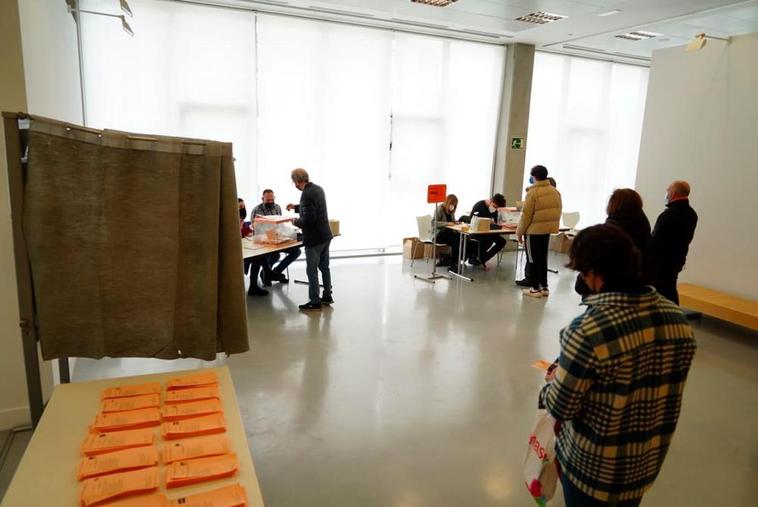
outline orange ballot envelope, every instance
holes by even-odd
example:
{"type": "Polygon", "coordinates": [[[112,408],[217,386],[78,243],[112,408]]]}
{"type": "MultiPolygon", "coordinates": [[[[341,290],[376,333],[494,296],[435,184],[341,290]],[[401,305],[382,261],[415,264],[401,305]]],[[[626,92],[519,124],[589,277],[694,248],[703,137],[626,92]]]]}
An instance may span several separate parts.
{"type": "Polygon", "coordinates": [[[196,374],[172,378],[167,382],[167,389],[170,390],[188,388],[193,388],[203,386],[217,385],[218,381],[216,373],[211,371],[196,374]]]}
{"type": "Polygon", "coordinates": [[[156,394],[148,394],[122,398],[112,398],[103,400],[101,404],[101,412],[105,413],[125,411],[135,410],[147,408],[160,407],[160,395],[156,394]]]}
{"type": "Polygon", "coordinates": [[[208,400],[203,400],[167,405],[161,409],[161,415],[164,420],[176,420],[223,412],[221,404],[218,399],[212,399],[208,400]]]}
{"type": "Polygon", "coordinates": [[[80,501],[82,506],[86,507],[110,500],[152,491],[159,487],[159,478],[158,467],[152,467],[146,469],[126,472],[97,477],[84,480],[80,495],[80,501]]]}
{"type": "Polygon", "coordinates": [[[170,507],[248,507],[247,499],[244,487],[239,484],[235,484],[206,492],[174,499],[170,503],[170,507]]]}
{"type": "Polygon", "coordinates": [[[166,396],[165,403],[170,404],[194,401],[209,399],[220,399],[220,393],[217,385],[203,387],[178,389],[167,391],[166,396]]]}
{"type": "Polygon", "coordinates": [[[237,473],[238,465],[236,454],[233,453],[219,456],[177,461],[166,466],[166,488],[172,488],[229,477],[237,473]]]}
{"type": "Polygon", "coordinates": [[[160,411],[157,407],[144,409],[121,412],[104,413],[98,414],[92,427],[94,431],[99,432],[117,431],[124,430],[150,427],[159,425],[161,420],[160,415],[160,411]]]}
{"type": "Polygon", "coordinates": [[[531,365],[532,367],[537,369],[546,371],[550,366],[553,363],[545,360],[539,360],[537,361],[531,365]]]}
{"type": "Polygon", "coordinates": [[[158,451],[152,446],[134,448],[92,456],[85,457],[81,459],[78,471],[78,480],[114,473],[148,467],[158,465],[158,451]]]}
{"type": "Polygon", "coordinates": [[[102,504],[102,507],[170,507],[171,505],[165,495],[161,493],[157,494],[143,495],[107,503],[108,504],[102,504]]]}
{"type": "Polygon", "coordinates": [[[164,439],[175,439],[226,432],[226,426],[223,414],[213,414],[208,416],[204,416],[167,422],[162,423],[161,433],[164,439]]]}
{"type": "Polygon", "coordinates": [[[81,447],[82,453],[87,456],[91,456],[134,447],[149,446],[153,444],[156,435],[152,429],[141,429],[108,433],[95,433],[89,434],[81,447]]]}
{"type": "Polygon", "coordinates": [[[224,435],[211,435],[209,436],[198,437],[167,443],[162,450],[161,456],[163,464],[168,464],[177,461],[212,456],[227,454],[231,451],[228,437],[224,435]]]}
{"type": "Polygon", "coordinates": [[[102,394],[102,399],[117,398],[137,396],[151,394],[160,394],[161,385],[157,382],[151,383],[136,385],[131,385],[114,387],[105,389],[102,394]]]}

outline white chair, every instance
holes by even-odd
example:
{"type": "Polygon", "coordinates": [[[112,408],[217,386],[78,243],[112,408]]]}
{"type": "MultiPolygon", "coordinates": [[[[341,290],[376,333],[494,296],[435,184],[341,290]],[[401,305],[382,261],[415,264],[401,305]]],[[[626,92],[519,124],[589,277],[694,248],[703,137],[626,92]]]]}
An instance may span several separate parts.
{"type": "Polygon", "coordinates": [[[562,218],[564,226],[570,229],[567,234],[576,234],[575,226],[579,223],[580,219],[580,212],[567,212],[562,214],[562,218]]]}
{"type": "MultiPolygon", "coordinates": [[[[431,215],[426,215],[422,216],[417,216],[418,236],[421,241],[426,244],[433,244],[432,217],[431,215]]],[[[445,246],[443,244],[437,243],[437,247],[445,246]]],[[[411,265],[412,267],[416,259],[412,259],[411,265]]],[[[428,259],[424,259],[428,262],[428,259]]]]}

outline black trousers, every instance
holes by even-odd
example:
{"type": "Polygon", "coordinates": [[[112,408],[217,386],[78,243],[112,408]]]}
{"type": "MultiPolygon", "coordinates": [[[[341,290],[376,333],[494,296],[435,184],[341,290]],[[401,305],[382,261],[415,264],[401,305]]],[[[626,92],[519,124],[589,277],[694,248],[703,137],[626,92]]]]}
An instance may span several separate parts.
{"type": "Polygon", "coordinates": [[[497,254],[506,244],[506,240],[503,236],[495,235],[493,236],[478,236],[475,240],[471,240],[467,248],[469,248],[468,252],[469,258],[477,256],[483,265],[484,264],[497,254]]]}
{"type": "Polygon", "coordinates": [[[549,236],[549,234],[533,235],[535,234],[527,234],[525,241],[525,248],[527,257],[527,261],[525,271],[528,280],[534,289],[548,288],[547,279],[549,236]]]}
{"type": "Polygon", "coordinates": [[[679,300],[677,286],[678,275],[681,270],[671,267],[666,267],[660,266],[656,271],[654,276],[653,285],[660,294],[676,304],[679,305],[679,300]]]}
{"type": "Polygon", "coordinates": [[[451,249],[452,265],[457,265],[459,253],[459,233],[449,229],[441,229],[434,240],[439,244],[444,244],[450,246],[451,249]]]}

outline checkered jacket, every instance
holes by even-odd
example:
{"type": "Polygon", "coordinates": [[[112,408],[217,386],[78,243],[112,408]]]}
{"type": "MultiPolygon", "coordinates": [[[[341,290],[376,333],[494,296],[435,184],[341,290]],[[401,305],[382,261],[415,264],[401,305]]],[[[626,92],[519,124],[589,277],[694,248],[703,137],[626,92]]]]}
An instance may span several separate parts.
{"type": "Polygon", "coordinates": [[[540,390],[539,401],[561,424],[556,443],[556,454],[562,470],[573,484],[583,492],[601,501],[613,501],[640,498],[653,483],[662,465],[678,420],[685,382],[696,348],[692,330],[679,307],[662,297],[650,286],[643,292],[634,294],[615,292],[601,293],[584,298],[587,310],[560,333],[561,350],[554,380],[540,390]]]}

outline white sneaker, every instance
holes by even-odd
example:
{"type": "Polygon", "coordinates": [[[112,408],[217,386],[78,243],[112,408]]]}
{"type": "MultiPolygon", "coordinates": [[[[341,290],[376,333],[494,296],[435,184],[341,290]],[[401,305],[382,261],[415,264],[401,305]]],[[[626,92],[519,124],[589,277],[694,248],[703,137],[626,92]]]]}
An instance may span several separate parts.
{"type": "Polygon", "coordinates": [[[550,294],[550,292],[548,288],[542,288],[541,291],[542,297],[548,297],[550,294]]]}
{"type": "Polygon", "coordinates": [[[523,289],[522,291],[523,295],[535,298],[539,298],[543,297],[543,292],[539,289],[535,289],[532,288],[528,289],[523,289]]]}

